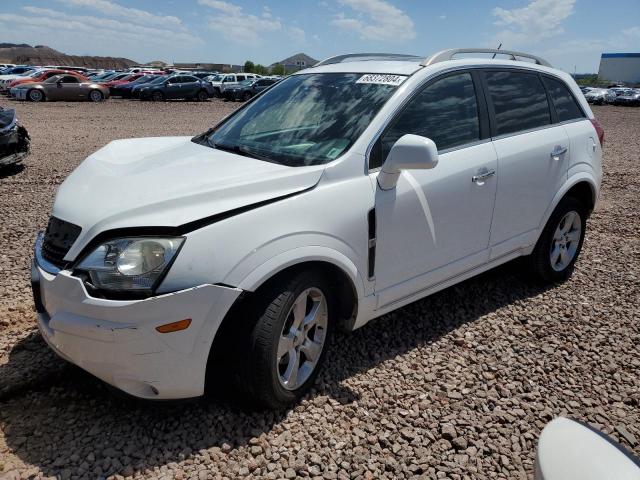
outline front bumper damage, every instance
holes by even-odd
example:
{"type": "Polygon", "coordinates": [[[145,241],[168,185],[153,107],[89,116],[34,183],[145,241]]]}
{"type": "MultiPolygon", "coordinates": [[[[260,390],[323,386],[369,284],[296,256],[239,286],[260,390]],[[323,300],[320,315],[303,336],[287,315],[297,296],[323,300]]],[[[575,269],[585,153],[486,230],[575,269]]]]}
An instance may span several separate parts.
{"type": "Polygon", "coordinates": [[[207,360],[213,339],[226,314],[241,293],[239,289],[210,284],[140,300],[117,301],[91,297],[80,279],[67,270],[53,271],[36,251],[31,273],[31,280],[38,317],[38,327],[45,341],[58,355],[113,386],[133,396],[148,399],[177,399],[201,396],[204,392],[207,360]],[[157,331],[155,327],[188,318],[192,319],[191,325],[185,330],[164,334],[157,331]]]}

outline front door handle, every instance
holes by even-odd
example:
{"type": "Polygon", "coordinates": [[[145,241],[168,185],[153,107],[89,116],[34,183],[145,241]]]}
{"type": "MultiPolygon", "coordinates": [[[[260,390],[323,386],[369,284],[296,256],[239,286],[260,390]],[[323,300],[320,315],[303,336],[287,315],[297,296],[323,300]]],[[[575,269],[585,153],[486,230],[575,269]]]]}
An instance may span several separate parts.
{"type": "Polygon", "coordinates": [[[495,175],[497,171],[493,170],[482,169],[482,170],[478,172],[478,174],[473,176],[472,178],[472,182],[475,183],[479,185],[483,185],[485,180],[490,177],[495,175]]]}
{"type": "Polygon", "coordinates": [[[568,148],[564,146],[558,145],[556,145],[550,155],[555,161],[559,161],[561,156],[567,152],[568,148]]]}

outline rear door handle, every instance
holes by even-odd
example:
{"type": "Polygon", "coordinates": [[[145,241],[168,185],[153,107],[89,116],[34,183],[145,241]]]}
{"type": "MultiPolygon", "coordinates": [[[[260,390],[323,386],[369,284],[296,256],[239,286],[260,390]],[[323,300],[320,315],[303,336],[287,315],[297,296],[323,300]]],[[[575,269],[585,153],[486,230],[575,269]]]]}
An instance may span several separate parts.
{"type": "Polygon", "coordinates": [[[558,146],[555,146],[553,151],[550,154],[553,159],[553,160],[558,161],[560,160],[560,157],[568,151],[568,148],[564,146],[556,145],[558,146]]]}
{"type": "Polygon", "coordinates": [[[484,169],[480,171],[479,170],[478,174],[473,176],[472,178],[472,182],[477,184],[480,185],[484,184],[484,180],[496,174],[496,170],[490,170],[484,169]]]}

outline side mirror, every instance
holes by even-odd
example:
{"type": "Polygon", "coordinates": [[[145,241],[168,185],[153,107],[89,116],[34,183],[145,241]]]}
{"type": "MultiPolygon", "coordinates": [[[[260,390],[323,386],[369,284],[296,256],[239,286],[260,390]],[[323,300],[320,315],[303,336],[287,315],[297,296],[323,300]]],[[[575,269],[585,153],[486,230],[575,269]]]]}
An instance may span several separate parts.
{"type": "Polygon", "coordinates": [[[62,79],[60,79],[56,81],[57,88],[58,87],[62,87],[62,83],[63,83],[62,79]]]}
{"type": "Polygon", "coordinates": [[[411,134],[406,134],[396,141],[389,153],[378,176],[377,182],[382,190],[389,190],[395,187],[402,170],[417,169],[432,169],[438,164],[438,152],[435,143],[429,138],[411,134]]]}

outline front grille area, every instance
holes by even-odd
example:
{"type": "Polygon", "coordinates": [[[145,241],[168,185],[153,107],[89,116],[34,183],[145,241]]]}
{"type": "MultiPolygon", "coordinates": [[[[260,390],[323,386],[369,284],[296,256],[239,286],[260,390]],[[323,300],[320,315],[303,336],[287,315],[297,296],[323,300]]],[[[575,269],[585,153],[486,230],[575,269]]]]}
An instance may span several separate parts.
{"type": "Polygon", "coordinates": [[[42,254],[43,258],[62,269],[66,263],[63,259],[81,232],[81,227],[68,222],[64,221],[52,216],[49,220],[42,246],[42,254]]]}

